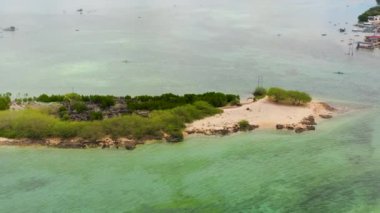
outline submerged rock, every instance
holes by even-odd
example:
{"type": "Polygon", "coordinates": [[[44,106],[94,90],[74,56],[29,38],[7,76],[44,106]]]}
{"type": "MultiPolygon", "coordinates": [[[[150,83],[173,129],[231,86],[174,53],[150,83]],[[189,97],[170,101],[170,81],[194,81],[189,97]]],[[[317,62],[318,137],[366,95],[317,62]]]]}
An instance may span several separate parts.
{"type": "Polygon", "coordinates": [[[326,110],[331,111],[336,111],[337,109],[328,104],[324,102],[320,102],[320,103],[326,110]]]}
{"type": "Polygon", "coordinates": [[[320,118],[326,119],[330,119],[334,116],[326,114],[322,114],[318,116],[322,117],[320,118]]]}
{"type": "Polygon", "coordinates": [[[292,123],[291,125],[289,124],[284,127],[289,130],[294,130],[295,128],[295,127],[292,123]]]}
{"type": "Polygon", "coordinates": [[[307,128],[306,129],[309,131],[315,131],[316,130],[315,126],[309,125],[305,127],[307,128]]]}
{"type": "Polygon", "coordinates": [[[301,133],[305,131],[305,128],[301,127],[297,127],[295,130],[296,133],[301,133]]]}
{"type": "Polygon", "coordinates": [[[232,132],[231,129],[225,128],[217,130],[212,131],[214,132],[212,133],[216,135],[220,135],[224,136],[230,134],[232,132]]]}
{"type": "Polygon", "coordinates": [[[115,141],[115,144],[117,144],[116,148],[118,148],[120,146],[125,147],[125,149],[130,150],[132,150],[136,148],[136,145],[139,143],[135,140],[133,140],[126,138],[120,138],[115,141]]]}
{"type": "Polygon", "coordinates": [[[300,123],[304,125],[317,125],[317,122],[316,124],[314,116],[311,115],[303,119],[300,123]]]}
{"type": "Polygon", "coordinates": [[[259,128],[261,126],[252,124],[249,126],[249,130],[251,131],[259,128]]]}
{"type": "Polygon", "coordinates": [[[134,150],[136,148],[136,144],[126,144],[125,147],[125,149],[130,150],[134,150]]]}
{"type": "Polygon", "coordinates": [[[55,147],[59,148],[72,149],[81,149],[86,148],[86,145],[82,143],[78,142],[79,143],[68,143],[64,141],[62,141],[62,142],[54,146],[55,147]]]}

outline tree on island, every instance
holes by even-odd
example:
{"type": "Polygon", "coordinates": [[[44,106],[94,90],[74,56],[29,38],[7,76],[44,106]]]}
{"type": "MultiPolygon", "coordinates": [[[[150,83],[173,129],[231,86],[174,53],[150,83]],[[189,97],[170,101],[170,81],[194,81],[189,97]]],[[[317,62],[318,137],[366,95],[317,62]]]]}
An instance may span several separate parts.
{"type": "Polygon", "coordinates": [[[0,94],[0,110],[6,110],[10,108],[11,100],[11,93],[6,93],[4,94],[0,94]]]}

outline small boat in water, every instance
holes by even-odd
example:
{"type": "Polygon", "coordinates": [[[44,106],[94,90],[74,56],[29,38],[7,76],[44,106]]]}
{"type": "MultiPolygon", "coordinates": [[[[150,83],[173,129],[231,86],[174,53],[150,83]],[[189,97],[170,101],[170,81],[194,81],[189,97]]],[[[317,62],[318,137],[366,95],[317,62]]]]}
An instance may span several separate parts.
{"type": "Polygon", "coordinates": [[[353,29],[352,32],[363,32],[363,30],[361,29],[353,29]]]}
{"type": "Polygon", "coordinates": [[[12,32],[16,31],[16,27],[12,26],[9,27],[2,30],[5,31],[12,32]]]}

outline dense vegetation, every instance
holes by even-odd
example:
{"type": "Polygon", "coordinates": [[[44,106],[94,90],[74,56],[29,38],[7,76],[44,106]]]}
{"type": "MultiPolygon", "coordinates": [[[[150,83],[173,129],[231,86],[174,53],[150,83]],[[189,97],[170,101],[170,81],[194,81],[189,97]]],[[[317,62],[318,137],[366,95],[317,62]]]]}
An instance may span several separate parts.
{"type": "Polygon", "coordinates": [[[63,105],[57,110],[56,114],[63,120],[91,121],[96,120],[102,120],[104,116],[111,117],[115,117],[124,114],[136,112],[141,115],[147,116],[149,112],[156,110],[161,110],[172,109],[177,107],[195,103],[195,102],[202,101],[206,102],[215,107],[222,107],[228,105],[237,105],[241,102],[239,96],[230,94],[226,94],[215,92],[210,92],[202,94],[187,94],[182,96],[169,93],[158,96],[150,96],[146,95],[133,97],[129,96],[122,97],[94,95],[85,96],[74,93],[63,95],[51,95],[43,94],[35,98],[36,101],[44,103],[59,103],[63,105]]]}
{"type": "Polygon", "coordinates": [[[291,90],[286,90],[279,88],[275,87],[269,89],[267,94],[270,99],[271,100],[278,103],[289,104],[296,105],[300,105],[305,104],[311,101],[312,99],[308,93],[303,92],[291,90]]]}
{"type": "Polygon", "coordinates": [[[163,139],[164,133],[182,140],[182,131],[185,127],[185,123],[194,121],[194,120],[213,115],[221,112],[220,110],[205,102],[195,102],[195,103],[177,107],[167,110],[158,110],[151,113],[149,117],[144,117],[133,114],[109,119],[101,121],[84,122],[64,121],[58,119],[44,112],[36,110],[12,111],[6,111],[0,112],[0,137],[15,138],[22,138],[41,139],[51,137],[69,138],[78,137],[91,141],[94,141],[110,134],[113,138],[122,137],[127,137],[138,140],[143,139],[163,139]]]}
{"type": "Polygon", "coordinates": [[[371,16],[375,16],[380,15],[380,6],[375,6],[377,7],[373,7],[368,10],[359,16],[358,19],[361,22],[366,22],[368,21],[368,17],[371,16]]]}
{"type": "Polygon", "coordinates": [[[62,105],[58,110],[57,115],[63,120],[73,120],[73,117],[83,120],[102,120],[103,116],[102,112],[94,111],[94,105],[96,105],[100,110],[104,110],[109,109],[116,104],[116,97],[108,95],[89,95],[87,96],[74,93],[70,93],[65,95],[51,95],[43,94],[33,99],[39,102],[46,103],[61,103],[62,105]],[[89,108],[90,104],[93,107],[89,108]]]}
{"type": "Polygon", "coordinates": [[[0,94],[0,110],[6,110],[10,108],[11,100],[11,95],[10,93],[6,93],[4,94],[0,94]]]}
{"type": "Polygon", "coordinates": [[[240,100],[239,96],[230,94],[226,94],[213,92],[201,94],[186,94],[182,96],[176,95],[170,93],[159,96],[139,96],[133,97],[127,96],[126,98],[128,109],[133,111],[136,110],[157,110],[170,109],[175,107],[182,106],[187,104],[191,104],[198,101],[204,101],[215,107],[222,107],[228,105],[235,105],[239,104],[240,100]]]}
{"type": "MultiPolygon", "coordinates": [[[[125,98],[129,110],[133,111],[138,110],[150,110],[148,111],[156,110],[171,109],[176,107],[194,103],[198,101],[204,101],[210,104],[215,107],[222,107],[228,105],[228,104],[233,105],[238,104],[240,100],[239,96],[230,94],[226,94],[215,92],[209,92],[202,94],[188,94],[181,96],[169,93],[158,96],[150,96],[146,95],[133,97],[127,95],[125,98]]],[[[50,95],[43,94],[36,98],[36,101],[45,103],[70,101],[73,102],[81,102],[98,104],[102,109],[105,109],[115,105],[115,100],[117,97],[108,95],[106,96],[95,95],[85,96],[81,96],[74,93],[64,95],[50,95]]]]}
{"type": "Polygon", "coordinates": [[[43,94],[36,98],[36,101],[41,102],[47,103],[58,102],[77,102],[75,103],[86,102],[91,103],[99,105],[102,109],[105,109],[115,105],[115,98],[114,96],[106,95],[88,95],[90,96],[81,95],[74,93],[69,93],[71,94],[61,95],[52,95],[50,96],[46,94],[43,94]]]}

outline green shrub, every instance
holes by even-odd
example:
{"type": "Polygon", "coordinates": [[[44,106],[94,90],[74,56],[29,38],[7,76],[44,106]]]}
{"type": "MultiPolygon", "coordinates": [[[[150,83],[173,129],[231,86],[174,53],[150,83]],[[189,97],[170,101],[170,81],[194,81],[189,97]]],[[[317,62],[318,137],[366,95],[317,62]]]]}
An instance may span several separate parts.
{"type": "Polygon", "coordinates": [[[82,96],[78,95],[80,94],[74,93],[70,93],[65,95],[64,96],[64,100],[62,101],[74,102],[78,101],[82,101],[82,96]]]}
{"type": "Polygon", "coordinates": [[[10,96],[6,95],[1,95],[0,93],[0,110],[8,110],[10,107],[11,101],[10,96]]]}
{"type": "Polygon", "coordinates": [[[101,123],[97,121],[93,121],[95,122],[88,122],[83,125],[78,132],[78,137],[89,140],[90,142],[94,142],[99,139],[100,139],[106,135],[101,123]]]}
{"type": "Polygon", "coordinates": [[[288,97],[287,92],[286,90],[280,88],[274,87],[269,89],[267,94],[273,101],[277,102],[281,102],[285,101],[288,97]]]}
{"type": "Polygon", "coordinates": [[[267,93],[266,89],[263,87],[257,87],[253,93],[253,94],[255,98],[256,99],[260,99],[265,97],[267,93]]]}
{"type": "Polygon", "coordinates": [[[81,129],[85,124],[77,122],[70,122],[57,121],[54,125],[52,130],[52,134],[50,135],[63,138],[71,138],[76,137],[78,136],[81,129]]]}
{"type": "Polygon", "coordinates": [[[76,102],[72,103],[72,110],[76,111],[77,113],[81,113],[86,111],[88,110],[87,106],[84,102],[80,101],[74,101],[76,102]]]}
{"type": "Polygon", "coordinates": [[[48,96],[47,94],[43,94],[36,98],[37,101],[47,103],[56,102],[60,102],[64,101],[65,97],[66,96],[58,95],[54,95],[48,96]]]}
{"type": "Polygon", "coordinates": [[[60,117],[63,121],[67,121],[70,120],[70,116],[67,111],[65,112],[64,112],[58,116],[60,116],[60,117]]]}
{"type": "Polygon", "coordinates": [[[288,97],[291,101],[293,105],[299,105],[307,103],[311,101],[313,99],[307,93],[298,91],[287,91],[288,95],[288,97]]]}
{"type": "Polygon", "coordinates": [[[108,96],[95,95],[92,95],[88,96],[82,96],[82,100],[88,102],[86,101],[94,103],[100,106],[101,109],[106,109],[110,107],[115,105],[115,98],[114,96],[106,95],[108,96]]]}
{"type": "Polygon", "coordinates": [[[0,125],[0,135],[4,137],[8,137],[12,138],[16,137],[19,138],[23,138],[40,139],[52,136],[52,131],[54,124],[58,120],[50,116],[41,112],[30,110],[26,110],[24,111],[15,112],[11,111],[7,111],[0,114],[0,123],[3,125],[0,125]]]}
{"type": "Polygon", "coordinates": [[[89,116],[89,120],[93,121],[96,120],[103,120],[103,116],[102,112],[90,112],[89,116]]]}
{"type": "Polygon", "coordinates": [[[269,89],[267,94],[272,101],[279,103],[289,104],[296,105],[300,105],[305,104],[311,102],[312,99],[310,95],[304,92],[297,91],[291,90],[288,91],[283,89],[274,87],[269,89]]]}
{"type": "Polygon", "coordinates": [[[240,130],[244,131],[248,131],[250,129],[250,125],[248,121],[246,120],[242,120],[238,122],[239,128],[240,130]]]}

